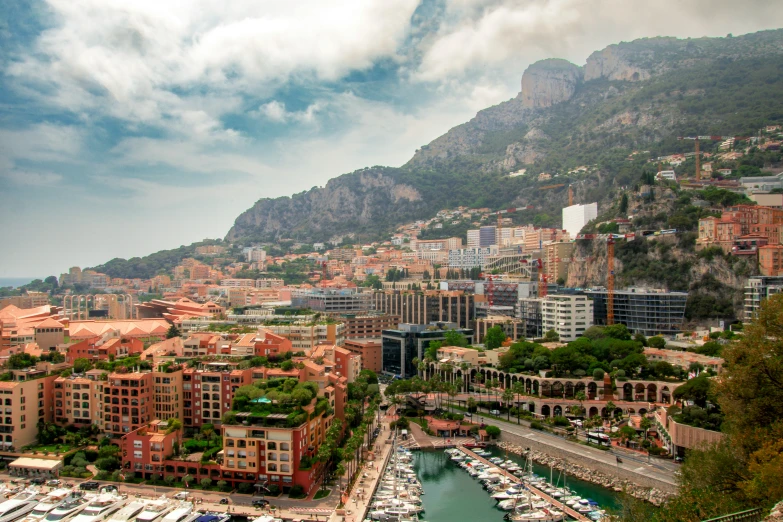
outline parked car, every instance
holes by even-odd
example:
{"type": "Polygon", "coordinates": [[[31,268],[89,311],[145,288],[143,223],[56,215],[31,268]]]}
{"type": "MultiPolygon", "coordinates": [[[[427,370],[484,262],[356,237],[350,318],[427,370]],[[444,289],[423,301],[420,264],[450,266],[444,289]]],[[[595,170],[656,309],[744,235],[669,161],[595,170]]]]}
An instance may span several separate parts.
{"type": "Polygon", "coordinates": [[[185,500],[190,496],[189,492],[185,491],[183,491],[176,494],[175,494],[173,498],[177,500],[185,500]]]}
{"type": "Polygon", "coordinates": [[[472,413],[468,412],[466,412],[462,415],[467,418],[472,418],[472,413]]]}
{"type": "Polygon", "coordinates": [[[227,498],[221,498],[219,502],[219,504],[224,505],[229,504],[229,499],[227,498]]]}
{"type": "Polygon", "coordinates": [[[118,492],[118,490],[117,486],[113,485],[105,485],[99,489],[101,490],[101,491],[106,493],[113,492],[118,492]]]}
{"type": "Polygon", "coordinates": [[[252,506],[255,507],[265,507],[269,505],[269,501],[265,499],[254,499],[252,502],[252,506]]]}
{"type": "Polygon", "coordinates": [[[46,479],[42,478],[34,478],[30,480],[30,484],[37,485],[42,485],[46,483],[46,479]]]}
{"type": "Polygon", "coordinates": [[[502,413],[498,410],[490,410],[490,414],[493,415],[498,416],[502,413]]]}
{"type": "Polygon", "coordinates": [[[53,479],[46,482],[47,487],[48,486],[57,486],[61,484],[61,481],[57,479],[53,479]]]}
{"type": "Polygon", "coordinates": [[[92,481],[88,481],[80,484],[79,488],[82,490],[96,490],[98,489],[100,485],[98,482],[92,481]]]}

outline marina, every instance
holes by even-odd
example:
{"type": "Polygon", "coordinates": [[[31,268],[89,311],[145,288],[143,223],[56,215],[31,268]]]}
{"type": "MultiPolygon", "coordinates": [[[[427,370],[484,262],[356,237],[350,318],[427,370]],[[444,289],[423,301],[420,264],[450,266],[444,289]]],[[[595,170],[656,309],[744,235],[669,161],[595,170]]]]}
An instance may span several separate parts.
{"type": "Polygon", "coordinates": [[[450,522],[454,520],[494,520],[558,522],[562,520],[593,521],[609,520],[605,510],[617,508],[616,497],[612,491],[581,481],[570,479],[563,474],[534,464],[523,457],[505,454],[500,448],[466,447],[462,446],[415,451],[395,446],[382,475],[379,479],[365,516],[364,521],[415,522],[450,522]]]}

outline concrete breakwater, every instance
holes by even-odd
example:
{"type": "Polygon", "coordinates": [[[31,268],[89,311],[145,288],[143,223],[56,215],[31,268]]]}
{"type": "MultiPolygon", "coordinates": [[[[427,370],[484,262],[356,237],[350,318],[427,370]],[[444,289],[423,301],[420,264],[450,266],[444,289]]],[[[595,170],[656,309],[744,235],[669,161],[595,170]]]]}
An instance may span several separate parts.
{"type": "MultiPolygon", "coordinates": [[[[671,492],[665,492],[654,487],[640,485],[631,480],[615,476],[578,464],[571,462],[565,458],[555,457],[542,452],[531,449],[531,455],[534,462],[557,470],[582,480],[619,492],[624,492],[634,497],[651,503],[657,506],[662,504],[671,496],[671,492]]],[[[504,441],[497,445],[504,450],[522,456],[526,455],[524,448],[516,444],[504,441]]]]}

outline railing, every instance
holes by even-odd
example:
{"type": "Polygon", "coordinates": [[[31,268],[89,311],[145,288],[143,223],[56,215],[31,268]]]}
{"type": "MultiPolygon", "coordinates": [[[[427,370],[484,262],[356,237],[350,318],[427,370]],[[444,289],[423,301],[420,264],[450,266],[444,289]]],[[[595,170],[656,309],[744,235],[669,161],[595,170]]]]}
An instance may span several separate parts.
{"type": "Polygon", "coordinates": [[[706,520],[702,522],[731,522],[750,521],[754,522],[762,520],[764,513],[762,508],[756,508],[747,510],[706,520]]]}

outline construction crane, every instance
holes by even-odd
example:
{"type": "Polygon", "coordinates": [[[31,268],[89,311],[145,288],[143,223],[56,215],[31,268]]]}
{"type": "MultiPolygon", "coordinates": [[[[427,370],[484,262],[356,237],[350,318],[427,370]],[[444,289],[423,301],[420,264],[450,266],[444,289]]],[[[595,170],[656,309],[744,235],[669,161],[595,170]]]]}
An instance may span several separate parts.
{"type": "Polygon", "coordinates": [[[543,186],[538,188],[538,190],[545,190],[563,187],[566,185],[562,183],[560,184],[549,185],[543,186]]]}
{"type": "Polygon", "coordinates": [[[538,270],[538,297],[541,298],[546,297],[548,293],[548,283],[546,274],[544,269],[545,267],[544,259],[540,258],[536,260],[538,270]]]}
{"type": "Polygon", "coordinates": [[[534,207],[531,205],[523,207],[518,207],[510,208],[493,212],[489,214],[490,216],[495,215],[497,216],[497,225],[498,233],[502,226],[503,215],[506,214],[524,210],[532,210],[534,207]]]}
{"type": "Polygon", "coordinates": [[[487,279],[487,287],[486,292],[488,304],[490,308],[494,305],[494,280],[496,276],[490,275],[492,274],[487,274],[481,273],[479,277],[487,279]]]}
{"type": "Polygon", "coordinates": [[[709,141],[723,141],[729,139],[733,139],[737,141],[745,140],[749,137],[731,136],[690,136],[686,137],[680,136],[677,140],[693,140],[695,147],[695,180],[699,182],[701,178],[700,151],[700,140],[709,141]]]}
{"type": "Polygon", "coordinates": [[[327,278],[327,262],[323,261],[321,264],[322,273],[321,276],[320,286],[323,288],[325,287],[325,282],[327,278]]]}
{"type": "Polygon", "coordinates": [[[591,240],[595,239],[602,240],[606,240],[607,246],[607,277],[606,281],[607,295],[607,315],[606,324],[610,325],[614,324],[614,302],[615,282],[614,259],[614,253],[616,240],[634,240],[636,236],[634,232],[626,234],[579,234],[576,239],[586,239],[591,240]]]}

